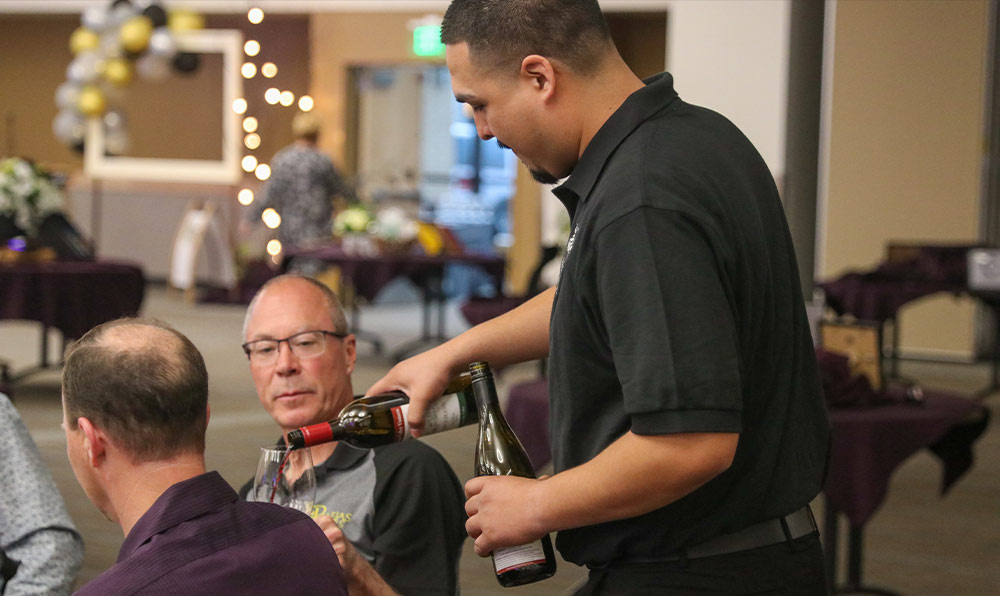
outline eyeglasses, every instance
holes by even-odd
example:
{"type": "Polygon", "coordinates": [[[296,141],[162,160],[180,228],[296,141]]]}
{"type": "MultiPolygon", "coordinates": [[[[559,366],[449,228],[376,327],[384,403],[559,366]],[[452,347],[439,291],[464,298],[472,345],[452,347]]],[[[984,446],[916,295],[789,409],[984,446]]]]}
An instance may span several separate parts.
{"type": "Polygon", "coordinates": [[[326,345],[325,336],[340,338],[346,337],[348,333],[339,333],[322,330],[311,330],[298,333],[283,339],[263,339],[251,341],[243,344],[242,348],[252,363],[262,365],[271,364],[277,361],[281,343],[286,342],[294,355],[300,359],[312,358],[322,355],[325,351],[326,345]]]}

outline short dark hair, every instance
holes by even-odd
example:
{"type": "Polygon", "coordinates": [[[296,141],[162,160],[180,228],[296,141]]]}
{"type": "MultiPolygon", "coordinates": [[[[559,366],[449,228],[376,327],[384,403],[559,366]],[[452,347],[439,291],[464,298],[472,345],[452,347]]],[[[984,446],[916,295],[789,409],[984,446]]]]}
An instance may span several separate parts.
{"type": "Polygon", "coordinates": [[[596,0],[453,0],[444,14],[441,30],[441,40],[446,46],[466,42],[470,47],[470,58],[479,66],[491,69],[520,62],[527,55],[535,54],[560,60],[580,74],[587,74],[600,64],[603,56],[613,44],[609,28],[596,0]]]}
{"type": "Polygon", "coordinates": [[[203,357],[189,339],[163,322],[154,319],[124,318],[102,324],[92,329],[67,349],[63,372],[62,389],[68,425],[75,431],[78,417],[86,417],[103,430],[137,463],[168,459],[177,455],[204,452],[207,423],[208,377],[203,357]],[[130,327],[148,327],[166,331],[169,335],[167,341],[158,341],[155,336],[148,341],[138,334],[124,334],[120,339],[116,331],[124,331],[130,327]]]}

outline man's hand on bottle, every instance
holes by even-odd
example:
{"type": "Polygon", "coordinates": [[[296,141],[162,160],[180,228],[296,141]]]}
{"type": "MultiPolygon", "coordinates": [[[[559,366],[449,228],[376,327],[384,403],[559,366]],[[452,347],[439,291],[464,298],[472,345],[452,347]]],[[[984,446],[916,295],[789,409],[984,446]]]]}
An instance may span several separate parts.
{"type": "Polygon", "coordinates": [[[529,543],[539,539],[550,531],[541,522],[543,480],[511,476],[483,476],[470,479],[465,485],[466,498],[466,512],[469,517],[466,523],[466,531],[474,541],[476,555],[487,556],[495,549],[507,546],[516,546],[529,543]]]}
{"type": "Polygon", "coordinates": [[[454,375],[448,360],[440,349],[434,349],[414,356],[397,364],[381,379],[368,389],[365,395],[373,395],[396,390],[402,391],[409,397],[408,420],[414,436],[419,437],[424,424],[424,414],[429,404],[441,396],[454,375]]]}

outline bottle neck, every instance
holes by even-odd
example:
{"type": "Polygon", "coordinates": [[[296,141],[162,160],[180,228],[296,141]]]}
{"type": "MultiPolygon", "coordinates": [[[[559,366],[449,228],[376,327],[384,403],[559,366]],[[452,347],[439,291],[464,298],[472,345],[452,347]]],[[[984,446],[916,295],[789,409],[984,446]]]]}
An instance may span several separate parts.
{"type": "Polygon", "coordinates": [[[487,370],[473,375],[471,384],[471,388],[478,408],[481,414],[485,411],[491,410],[495,408],[499,409],[499,400],[495,384],[491,373],[487,370]]]}

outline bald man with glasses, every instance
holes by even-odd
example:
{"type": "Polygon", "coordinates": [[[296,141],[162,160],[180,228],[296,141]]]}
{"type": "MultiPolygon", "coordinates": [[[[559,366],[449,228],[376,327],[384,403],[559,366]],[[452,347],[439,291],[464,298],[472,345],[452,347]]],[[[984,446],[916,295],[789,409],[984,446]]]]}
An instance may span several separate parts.
{"type": "MultiPolygon", "coordinates": [[[[458,563],[465,535],[464,491],[450,466],[434,449],[420,441],[407,441],[370,450],[355,448],[345,443],[327,443],[310,448],[317,476],[317,495],[313,517],[324,530],[339,556],[351,596],[392,594],[449,595],[458,594],[458,563]]],[[[283,275],[272,279],[257,292],[248,308],[243,331],[245,352],[260,402],[278,424],[283,436],[295,428],[331,420],[354,398],[351,376],[356,363],[356,343],[335,294],[325,285],[307,276],[283,275]]],[[[245,496],[251,487],[249,481],[240,492],[245,496]]]]}

